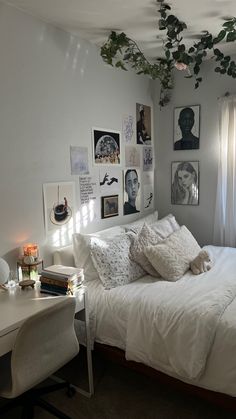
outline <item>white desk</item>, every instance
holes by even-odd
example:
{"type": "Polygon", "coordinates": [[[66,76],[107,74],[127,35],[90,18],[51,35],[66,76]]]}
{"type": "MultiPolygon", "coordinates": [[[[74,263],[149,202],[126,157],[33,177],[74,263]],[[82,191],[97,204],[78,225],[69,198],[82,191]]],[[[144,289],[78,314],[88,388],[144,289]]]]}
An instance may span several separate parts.
{"type": "MultiPolygon", "coordinates": [[[[52,296],[40,293],[40,283],[37,282],[34,289],[30,288],[23,290],[18,286],[15,287],[6,291],[0,290],[0,356],[12,350],[13,345],[20,326],[22,325],[25,320],[33,314],[38,312],[50,306],[57,304],[63,298],[71,298],[66,296],[52,296]]],[[[75,314],[85,321],[86,337],[87,358],[88,368],[89,392],[81,390],[75,387],[75,389],[79,391],[85,395],[90,396],[94,393],[93,382],[92,360],[91,353],[90,331],[89,324],[89,315],[87,309],[87,295],[86,288],[84,286],[76,292],[76,305],[75,314]]]]}

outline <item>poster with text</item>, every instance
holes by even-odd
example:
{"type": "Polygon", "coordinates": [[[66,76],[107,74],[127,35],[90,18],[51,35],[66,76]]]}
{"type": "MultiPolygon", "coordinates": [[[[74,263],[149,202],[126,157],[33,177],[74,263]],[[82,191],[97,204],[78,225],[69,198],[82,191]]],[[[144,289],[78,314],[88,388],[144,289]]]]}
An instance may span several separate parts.
{"type": "Polygon", "coordinates": [[[97,177],[94,173],[93,175],[87,176],[81,176],[79,177],[80,197],[80,205],[86,204],[90,202],[90,200],[96,200],[99,194],[98,183],[97,177]]]}

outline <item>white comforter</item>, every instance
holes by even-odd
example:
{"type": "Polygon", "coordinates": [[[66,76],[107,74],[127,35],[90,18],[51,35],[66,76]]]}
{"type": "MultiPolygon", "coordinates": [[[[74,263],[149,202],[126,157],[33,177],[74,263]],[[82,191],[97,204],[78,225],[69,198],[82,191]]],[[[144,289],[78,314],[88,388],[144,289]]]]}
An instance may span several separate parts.
{"type": "Polygon", "coordinates": [[[94,330],[94,337],[96,341],[110,345],[116,346],[126,351],[126,356],[130,359],[143,363],[185,381],[202,387],[236,396],[236,298],[234,298],[236,282],[236,249],[207,246],[208,251],[213,255],[214,263],[212,270],[199,276],[194,276],[188,273],[180,280],[174,284],[163,281],[157,281],[149,276],[127,285],[106,291],[99,280],[88,282],[88,291],[94,330]],[[164,319],[165,306],[169,314],[165,321],[175,333],[172,337],[168,329],[163,323],[160,334],[158,328],[157,318],[150,319],[150,313],[159,314],[164,319]],[[181,295],[170,292],[172,301],[177,303],[176,309],[171,309],[167,290],[176,289],[186,289],[185,297],[181,300],[181,295]],[[163,313],[158,309],[157,301],[163,301],[163,313]],[[193,300],[196,304],[196,310],[202,315],[197,320],[193,300]],[[219,295],[219,290],[224,292],[223,301],[219,295]],[[200,365],[196,361],[196,357],[200,356],[200,365]],[[198,377],[193,379],[188,378],[191,374],[198,377]],[[148,293],[151,297],[148,303],[146,297],[148,293]],[[215,313],[216,317],[212,319],[211,311],[215,313]],[[208,299],[212,295],[214,303],[208,299]],[[177,332],[177,326],[181,332],[180,336],[177,332]],[[190,310],[187,315],[183,309],[190,310]],[[210,326],[206,324],[207,318],[210,322],[210,326]],[[176,368],[182,371],[176,374],[176,368]],[[182,317],[176,316],[177,311],[182,317]],[[199,307],[195,300],[199,300],[199,307]],[[183,320],[187,328],[183,327],[183,320]],[[200,293],[204,290],[204,296],[200,293]]]}
{"type": "MultiPolygon", "coordinates": [[[[127,326],[126,359],[140,361],[153,366],[163,363],[163,354],[158,350],[160,339],[167,355],[167,363],[165,367],[183,377],[193,379],[199,377],[204,370],[208,354],[211,348],[219,321],[226,308],[236,296],[236,281],[235,258],[225,257],[226,250],[218,248],[218,261],[209,272],[194,277],[190,272],[177,282],[172,283],[160,281],[154,283],[140,296],[136,297],[131,306],[127,326]],[[227,275],[219,274],[218,264],[222,266],[227,275]]],[[[212,253],[209,246],[208,251],[212,253]]]]}

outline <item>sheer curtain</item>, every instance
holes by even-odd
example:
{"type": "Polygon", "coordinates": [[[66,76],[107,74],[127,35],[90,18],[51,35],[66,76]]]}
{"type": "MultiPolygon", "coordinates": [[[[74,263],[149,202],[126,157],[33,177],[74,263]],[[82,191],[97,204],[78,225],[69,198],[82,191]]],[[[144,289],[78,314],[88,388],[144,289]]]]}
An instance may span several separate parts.
{"type": "Polygon", "coordinates": [[[220,155],[218,171],[218,176],[217,193],[215,214],[214,227],[214,236],[213,238],[214,244],[225,246],[229,246],[236,247],[236,95],[233,95],[219,99],[219,114],[220,144],[220,155]]]}

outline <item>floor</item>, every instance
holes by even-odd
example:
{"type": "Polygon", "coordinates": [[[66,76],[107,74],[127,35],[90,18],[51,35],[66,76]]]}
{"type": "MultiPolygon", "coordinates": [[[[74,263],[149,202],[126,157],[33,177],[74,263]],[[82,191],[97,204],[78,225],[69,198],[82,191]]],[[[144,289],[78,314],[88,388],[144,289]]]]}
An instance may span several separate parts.
{"type": "MultiPolygon", "coordinates": [[[[78,393],[71,399],[67,397],[65,390],[61,390],[46,397],[45,398],[73,419],[188,419],[234,419],[236,414],[232,412],[223,410],[197,398],[161,385],[158,381],[142,375],[136,372],[114,364],[103,361],[100,357],[94,357],[94,370],[95,394],[90,400],[78,393]]],[[[69,378],[72,382],[85,388],[87,384],[86,379],[86,373],[84,353],[81,350],[81,354],[60,371],[60,376],[69,378]]],[[[51,419],[54,417],[39,408],[35,408],[35,419],[51,419]]],[[[16,409],[3,417],[5,419],[20,419],[20,410],[16,409]]],[[[0,405],[6,403],[1,398],[0,405]]]]}

